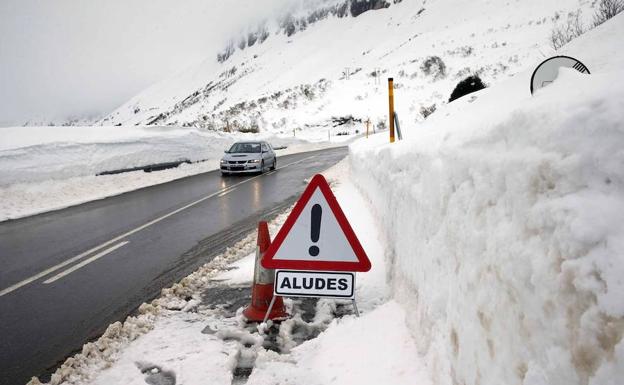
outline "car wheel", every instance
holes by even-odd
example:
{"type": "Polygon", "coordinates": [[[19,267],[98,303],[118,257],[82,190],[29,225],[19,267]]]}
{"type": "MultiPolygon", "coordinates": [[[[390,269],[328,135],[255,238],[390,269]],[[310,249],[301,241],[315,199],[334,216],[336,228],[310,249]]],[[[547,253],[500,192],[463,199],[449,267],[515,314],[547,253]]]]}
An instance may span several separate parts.
{"type": "Polygon", "coordinates": [[[275,157],[272,165],[270,169],[271,170],[275,170],[277,165],[277,161],[275,157]]]}
{"type": "Polygon", "coordinates": [[[265,169],[265,164],[263,159],[261,163],[260,172],[261,174],[264,173],[265,169]]]}

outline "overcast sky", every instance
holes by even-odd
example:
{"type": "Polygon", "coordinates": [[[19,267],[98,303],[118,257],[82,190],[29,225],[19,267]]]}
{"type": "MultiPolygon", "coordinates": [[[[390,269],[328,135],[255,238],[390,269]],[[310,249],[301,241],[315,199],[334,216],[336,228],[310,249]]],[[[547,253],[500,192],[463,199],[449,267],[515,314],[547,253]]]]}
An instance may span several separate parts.
{"type": "Polygon", "coordinates": [[[71,116],[97,115],[109,112],[148,86],[206,58],[212,58],[228,39],[247,25],[255,23],[303,0],[49,0],[0,0],[0,125],[14,124],[29,119],[61,119],[71,116]]]}

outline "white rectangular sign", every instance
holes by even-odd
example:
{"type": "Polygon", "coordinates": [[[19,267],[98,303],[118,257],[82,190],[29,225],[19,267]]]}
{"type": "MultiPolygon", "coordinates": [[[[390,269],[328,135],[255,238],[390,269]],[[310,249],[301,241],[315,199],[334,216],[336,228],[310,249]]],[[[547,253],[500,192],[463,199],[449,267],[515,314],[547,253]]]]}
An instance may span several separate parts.
{"type": "Polygon", "coordinates": [[[284,296],[289,296],[345,298],[354,299],[355,277],[355,273],[351,272],[324,272],[308,271],[286,270],[277,270],[276,274],[274,290],[275,295],[284,296]]]}

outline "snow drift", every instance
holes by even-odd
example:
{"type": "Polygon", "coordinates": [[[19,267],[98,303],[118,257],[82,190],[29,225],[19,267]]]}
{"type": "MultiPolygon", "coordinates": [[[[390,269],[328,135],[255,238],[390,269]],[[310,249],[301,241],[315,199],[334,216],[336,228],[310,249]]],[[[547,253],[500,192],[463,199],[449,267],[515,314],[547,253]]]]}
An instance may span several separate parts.
{"type": "Polygon", "coordinates": [[[620,15],[569,44],[563,53],[580,58],[590,69],[593,75],[583,75],[571,70],[561,70],[557,80],[531,97],[529,90],[530,69],[496,86],[461,98],[431,116],[423,125],[404,130],[407,141],[385,146],[386,136],[359,141],[351,146],[351,162],[356,182],[370,199],[385,230],[394,295],[405,306],[412,331],[435,384],[617,384],[624,378],[624,300],[624,226],[624,122],[624,55],[614,51],[624,33],[624,15],[620,15]]]}

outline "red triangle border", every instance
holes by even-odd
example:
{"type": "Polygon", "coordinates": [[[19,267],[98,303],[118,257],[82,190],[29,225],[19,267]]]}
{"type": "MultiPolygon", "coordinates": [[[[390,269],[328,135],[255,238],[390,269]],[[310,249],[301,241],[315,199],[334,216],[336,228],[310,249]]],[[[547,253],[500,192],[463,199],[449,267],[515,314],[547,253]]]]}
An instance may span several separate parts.
{"type": "Polygon", "coordinates": [[[352,228],[338,203],[325,178],[320,174],[316,174],[312,179],[297,202],[283,225],[263,256],[261,262],[262,266],[269,269],[287,269],[321,271],[338,271],[365,272],[371,270],[371,263],[352,228]],[[274,260],[273,258],[277,252],[304,209],[306,205],[318,187],[326,200],[347,240],[359,261],[355,262],[311,261],[293,260],[274,260]]]}

